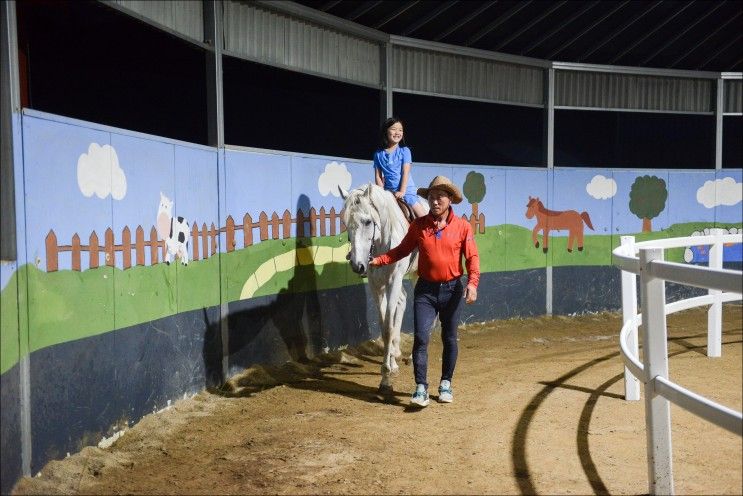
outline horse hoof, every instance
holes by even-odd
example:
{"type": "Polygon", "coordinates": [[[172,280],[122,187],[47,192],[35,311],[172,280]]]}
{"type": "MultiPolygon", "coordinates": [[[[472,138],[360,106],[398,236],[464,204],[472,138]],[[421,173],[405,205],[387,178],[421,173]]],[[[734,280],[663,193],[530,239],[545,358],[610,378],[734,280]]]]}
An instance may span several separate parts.
{"type": "Polygon", "coordinates": [[[539,248],[540,245],[539,242],[536,242],[535,244],[535,248],[539,248]]]}
{"type": "Polygon", "coordinates": [[[572,249],[569,248],[567,251],[570,253],[572,253],[572,249]]]}
{"type": "Polygon", "coordinates": [[[393,388],[391,385],[380,385],[378,389],[378,393],[381,395],[388,396],[393,394],[394,393],[393,388]]]}
{"type": "Polygon", "coordinates": [[[164,262],[167,264],[165,265],[170,265],[170,262],[168,261],[164,262]]]}
{"type": "Polygon", "coordinates": [[[547,254],[546,253],[548,252],[548,248],[546,247],[544,248],[543,249],[543,253],[547,254]]]}
{"type": "Polygon", "coordinates": [[[583,251],[583,247],[578,247],[578,251],[583,251]]]}

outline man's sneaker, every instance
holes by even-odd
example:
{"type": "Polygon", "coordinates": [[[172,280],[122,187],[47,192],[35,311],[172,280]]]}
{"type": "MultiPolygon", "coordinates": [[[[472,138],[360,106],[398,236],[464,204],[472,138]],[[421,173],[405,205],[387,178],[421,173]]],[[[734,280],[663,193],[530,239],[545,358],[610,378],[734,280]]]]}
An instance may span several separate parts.
{"type": "Polygon", "coordinates": [[[413,394],[411,400],[411,404],[417,406],[422,407],[426,407],[429,403],[429,397],[428,393],[424,384],[418,384],[416,390],[413,394]]]}
{"type": "Polygon", "coordinates": [[[451,383],[447,380],[442,380],[439,387],[438,392],[438,401],[442,403],[451,403],[453,400],[453,392],[451,388],[451,383]]]}

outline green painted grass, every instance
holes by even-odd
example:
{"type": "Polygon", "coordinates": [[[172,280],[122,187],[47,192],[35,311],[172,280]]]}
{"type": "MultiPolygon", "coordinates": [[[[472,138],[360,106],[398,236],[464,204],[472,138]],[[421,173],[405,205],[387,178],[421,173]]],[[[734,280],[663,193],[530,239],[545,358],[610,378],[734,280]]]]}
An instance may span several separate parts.
{"type": "MultiPolygon", "coordinates": [[[[0,372],[5,372],[17,362],[25,347],[18,330],[31,329],[28,344],[29,352],[57,344],[97,335],[176,314],[238,300],[245,282],[264,263],[286,252],[311,245],[338,248],[347,242],[345,234],[307,239],[268,240],[247,248],[191,263],[186,267],[178,264],[135,267],[124,271],[106,266],[79,272],[65,270],[47,274],[30,265],[18,269],[0,295],[1,323],[0,342],[0,372]],[[25,290],[18,291],[18,285],[24,285],[27,277],[28,285],[28,325],[18,322],[26,318],[17,311],[27,305],[17,297],[25,290]]],[[[475,235],[481,259],[481,272],[503,272],[551,266],[611,266],[611,250],[620,244],[620,235],[585,235],[583,251],[567,252],[567,237],[551,236],[547,255],[539,248],[532,246],[530,229],[512,225],[489,226],[484,234],[475,235]]],[[[348,263],[330,263],[320,266],[299,266],[289,270],[274,272],[268,281],[255,292],[255,297],[277,294],[283,292],[301,292],[332,289],[367,282],[351,271],[348,263]]],[[[710,226],[708,222],[676,224],[663,231],[634,234],[637,241],[684,236],[710,226]]],[[[667,250],[666,260],[683,262],[683,248],[667,250]]],[[[742,223],[718,225],[718,227],[741,227],[742,223]]]]}

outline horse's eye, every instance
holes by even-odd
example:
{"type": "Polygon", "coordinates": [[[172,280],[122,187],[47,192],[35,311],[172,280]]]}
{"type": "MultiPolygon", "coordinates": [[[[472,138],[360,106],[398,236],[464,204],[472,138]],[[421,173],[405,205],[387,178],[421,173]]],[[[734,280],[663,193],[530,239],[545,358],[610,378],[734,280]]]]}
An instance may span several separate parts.
{"type": "Polygon", "coordinates": [[[371,223],[371,220],[366,220],[365,219],[364,224],[367,226],[371,225],[372,221],[371,223]]]}

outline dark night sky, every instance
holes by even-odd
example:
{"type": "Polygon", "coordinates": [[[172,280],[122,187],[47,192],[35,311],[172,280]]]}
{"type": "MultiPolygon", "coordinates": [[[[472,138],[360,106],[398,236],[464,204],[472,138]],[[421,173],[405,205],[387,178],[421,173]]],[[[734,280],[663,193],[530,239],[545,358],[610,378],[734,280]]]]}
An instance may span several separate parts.
{"type": "MultiPolygon", "coordinates": [[[[195,143],[207,144],[206,53],[201,49],[96,2],[25,1],[17,3],[22,80],[27,107],[99,123],[195,143]]],[[[364,159],[370,159],[378,140],[382,93],[375,90],[227,57],[223,58],[225,137],[228,144],[364,159]]],[[[405,121],[407,143],[414,149],[416,162],[538,166],[543,164],[543,109],[396,93],[393,102],[396,115],[405,121]]],[[[555,111],[555,166],[567,166],[714,169],[714,116],[566,110],[555,111]]],[[[725,117],[724,167],[741,167],[743,161],[741,117],[725,117]]]]}

